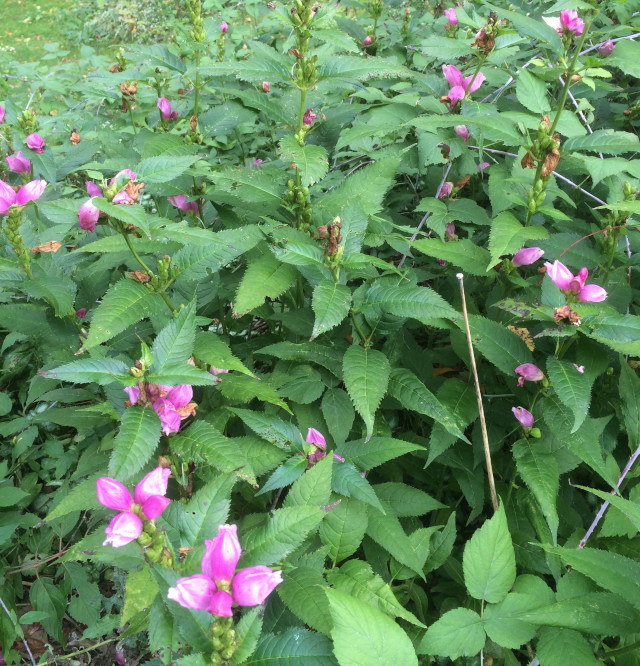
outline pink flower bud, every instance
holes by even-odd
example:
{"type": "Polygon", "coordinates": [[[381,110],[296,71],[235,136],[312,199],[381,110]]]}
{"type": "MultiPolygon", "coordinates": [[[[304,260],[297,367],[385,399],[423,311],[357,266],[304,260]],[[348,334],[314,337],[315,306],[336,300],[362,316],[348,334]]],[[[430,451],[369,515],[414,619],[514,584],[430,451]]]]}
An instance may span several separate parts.
{"type": "Polygon", "coordinates": [[[81,206],[78,213],[79,225],[82,229],[94,232],[100,214],[100,210],[92,203],[92,199],[89,199],[81,206]]]}
{"type": "Polygon", "coordinates": [[[460,137],[464,139],[464,141],[467,141],[470,136],[470,134],[466,125],[457,125],[459,126],[454,126],[454,130],[456,134],[460,137]]]}
{"type": "Polygon", "coordinates": [[[91,181],[86,181],[85,186],[87,193],[92,197],[101,197],[103,196],[101,188],[96,184],[91,181]]]}
{"type": "Polygon", "coordinates": [[[263,161],[262,159],[256,159],[252,164],[251,166],[254,167],[258,167],[262,165],[263,161]]]}
{"type": "Polygon", "coordinates": [[[262,88],[263,92],[267,93],[270,92],[270,83],[266,81],[263,81],[262,84],[262,88]]]}
{"type": "Polygon", "coordinates": [[[514,255],[512,262],[515,266],[530,265],[539,259],[544,254],[543,250],[537,247],[531,248],[523,248],[514,255]]]}
{"type": "Polygon", "coordinates": [[[458,21],[455,9],[445,9],[444,13],[450,26],[454,27],[458,25],[458,21]]]}
{"type": "Polygon", "coordinates": [[[228,26],[227,22],[223,20],[221,23],[220,28],[222,34],[226,34],[228,30],[228,26]]]}
{"type": "Polygon", "coordinates": [[[237,604],[243,606],[253,606],[262,604],[273,589],[282,582],[282,576],[280,571],[274,571],[265,566],[256,566],[241,570],[234,577],[232,583],[232,589],[233,601],[237,604]]]}
{"type": "Polygon", "coordinates": [[[15,156],[8,155],[6,158],[6,162],[8,163],[9,167],[13,172],[18,173],[26,173],[30,172],[31,168],[31,162],[23,155],[22,151],[18,151],[15,156]]]}
{"type": "Polygon", "coordinates": [[[125,545],[138,538],[142,532],[142,521],[138,516],[130,512],[120,512],[110,522],[105,531],[107,537],[102,545],[110,544],[114,547],[120,547],[125,545]]]}
{"type": "Polygon", "coordinates": [[[241,554],[241,547],[237,537],[237,525],[219,525],[218,534],[213,540],[205,540],[205,553],[201,562],[202,572],[213,580],[219,587],[219,583],[229,583],[233,577],[241,554]]]}
{"type": "Polygon", "coordinates": [[[123,190],[116,194],[112,200],[112,204],[130,205],[134,204],[134,201],[125,190],[123,190]]]}
{"type": "Polygon", "coordinates": [[[552,264],[549,262],[545,262],[545,266],[547,270],[547,274],[549,277],[558,288],[564,291],[568,291],[570,289],[570,285],[574,278],[573,274],[569,270],[563,263],[557,260],[552,264]]]}
{"type": "Polygon", "coordinates": [[[607,297],[607,291],[598,285],[590,284],[591,285],[586,285],[580,290],[578,297],[581,302],[603,302],[607,297]]]}
{"type": "Polygon", "coordinates": [[[138,386],[132,386],[130,387],[126,387],[123,389],[127,394],[132,405],[136,404],[140,394],[140,390],[138,386]]]}
{"type": "Polygon", "coordinates": [[[531,428],[534,423],[534,417],[529,411],[522,407],[512,407],[512,411],[514,415],[520,423],[524,428],[531,428]]]}
{"type": "Polygon", "coordinates": [[[525,380],[528,381],[541,381],[544,377],[544,373],[535,365],[531,363],[525,363],[515,368],[514,372],[519,375],[518,384],[519,386],[523,386],[525,380]]]}
{"type": "Polygon", "coordinates": [[[233,613],[231,608],[233,601],[231,594],[225,590],[219,590],[212,595],[211,601],[207,609],[208,612],[217,617],[232,617],[233,613]]]}
{"type": "Polygon", "coordinates": [[[455,237],[456,228],[454,222],[448,222],[445,228],[445,242],[453,240],[455,237]]]}
{"type": "Polygon", "coordinates": [[[157,467],[144,476],[142,480],[135,486],[133,498],[136,504],[143,505],[151,496],[162,496],[166,495],[168,484],[168,479],[171,473],[170,469],[161,467],[157,467]]]}
{"type": "Polygon", "coordinates": [[[303,116],[303,124],[306,126],[311,126],[313,123],[317,118],[317,116],[311,108],[308,108],[305,112],[303,116]]]}
{"type": "Polygon", "coordinates": [[[610,37],[609,39],[599,45],[598,50],[599,55],[604,58],[610,56],[616,46],[610,37]]]}
{"type": "Polygon", "coordinates": [[[177,602],[184,607],[196,610],[206,610],[211,602],[212,597],[216,590],[215,585],[211,579],[204,575],[200,574],[178,579],[175,587],[169,588],[167,598],[177,602]]]}
{"type": "Polygon", "coordinates": [[[44,153],[45,144],[44,139],[38,133],[34,133],[27,136],[26,141],[27,147],[35,152],[40,153],[44,153]]]}
{"type": "Polygon", "coordinates": [[[370,35],[367,35],[363,41],[363,46],[367,47],[374,43],[375,39],[375,37],[370,35]]]}
{"type": "Polygon", "coordinates": [[[0,124],[3,124],[5,121],[5,110],[0,104],[0,124]]]}
{"type": "Polygon", "coordinates": [[[78,319],[82,319],[86,316],[87,312],[87,308],[81,308],[77,310],[76,311],[76,317],[80,318],[78,319]]]}
{"type": "Polygon", "coordinates": [[[187,213],[191,211],[198,215],[198,204],[194,201],[189,202],[186,195],[175,195],[168,198],[169,203],[183,212],[187,213]]]}
{"type": "Polygon", "coordinates": [[[157,101],[157,106],[164,120],[172,119],[176,119],[178,116],[177,112],[172,112],[171,105],[170,101],[164,97],[160,97],[157,101]]]}
{"type": "Polygon", "coordinates": [[[128,511],[131,507],[133,500],[129,491],[122,483],[109,477],[99,477],[96,482],[96,489],[98,501],[104,506],[108,508],[120,511],[128,511]]]}
{"type": "Polygon", "coordinates": [[[116,650],[114,658],[115,661],[118,666],[126,666],[126,661],[124,653],[125,652],[121,649],[117,650],[116,650]]]}
{"type": "Polygon", "coordinates": [[[313,428],[309,428],[306,440],[307,443],[313,444],[321,449],[326,449],[326,441],[323,435],[317,430],[313,428]]]}
{"type": "Polygon", "coordinates": [[[175,387],[172,387],[166,395],[165,399],[172,403],[175,408],[178,409],[187,405],[193,399],[193,390],[191,385],[179,385],[175,387]]]}
{"type": "Polygon", "coordinates": [[[442,187],[441,187],[439,192],[436,194],[436,198],[443,198],[452,194],[453,184],[454,183],[446,181],[448,182],[443,183],[442,187]]]}

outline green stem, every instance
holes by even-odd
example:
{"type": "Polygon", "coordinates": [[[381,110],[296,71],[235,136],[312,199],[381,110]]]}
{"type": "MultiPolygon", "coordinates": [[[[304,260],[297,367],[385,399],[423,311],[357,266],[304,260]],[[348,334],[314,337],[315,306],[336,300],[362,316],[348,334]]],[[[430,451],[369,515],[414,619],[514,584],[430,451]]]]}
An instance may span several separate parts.
{"type": "Polygon", "coordinates": [[[365,336],[358,323],[352,310],[349,314],[354,327],[363,344],[367,347],[369,346],[369,342],[366,336],[365,336]]]}
{"type": "Polygon", "coordinates": [[[298,127],[297,131],[300,132],[303,126],[303,121],[304,117],[306,100],[307,90],[305,89],[300,89],[301,96],[300,103],[299,119],[298,123],[298,127]]]}
{"type": "Polygon", "coordinates": [[[298,274],[297,281],[297,305],[300,309],[304,308],[304,288],[302,276],[298,274]]]}
{"type": "Polygon", "coordinates": [[[603,655],[599,656],[600,660],[608,659],[625,654],[632,652],[640,648],[640,640],[639,640],[629,645],[611,650],[606,651],[603,655]]]}
{"type": "Polygon", "coordinates": [[[172,312],[175,315],[178,311],[168,296],[165,291],[160,291],[158,292],[163,299],[166,304],[172,312]]]}
{"type": "Polygon", "coordinates": [[[200,76],[199,67],[201,55],[199,51],[196,54],[196,74],[194,86],[195,90],[194,111],[193,115],[198,116],[199,105],[200,87],[200,76]]]}
{"type": "Polygon", "coordinates": [[[58,664],[62,660],[67,660],[75,656],[89,652],[98,648],[102,646],[119,640],[119,638],[111,638],[101,642],[94,644],[89,647],[80,650],[66,655],[57,657],[53,660],[39,663],[39,666],[47,666],[51,664],[58,664]]]}
{"type": "Polygon", "coordinates": [[[475,80],[475,79],[479,73],[482,66],[487,56],[478,55],[478,64],[470,82],[466,89],[465,96],[466,97],[468,91],[470,91],[475,80]]]}
{"type": "Polygon", "coordinates": [[[125,232],[121,232],[130,250],[136,259],[144,269],[147,274],[151,277],[155,275],[144,262],[134,248],[132,244],[128,234],[125,232]]]}
{"type": "Polygon", "coordinates": [[[133,115],[132,105],[128,103],[129,113],[132,125],[134,136],[137,135],[137,132],[133,115]]]}

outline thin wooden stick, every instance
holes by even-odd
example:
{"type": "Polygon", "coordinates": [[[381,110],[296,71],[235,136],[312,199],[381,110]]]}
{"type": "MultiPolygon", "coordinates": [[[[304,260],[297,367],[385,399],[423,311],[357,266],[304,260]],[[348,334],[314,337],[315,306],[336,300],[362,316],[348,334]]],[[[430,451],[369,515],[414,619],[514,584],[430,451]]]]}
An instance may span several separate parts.
{"type": "Polygon", "coordinates": [[[479,380],[470,330],[463,279],[465,278],[461,272],[456,275],[459,280],[465,329],[469,350],[471,367],[475,386],[480,418],[481,429],[483,440],[485,457],[488,477],[493,507],[495,512],[499,509],[499,505],[496,490],[487,430],[483,406],[479,380]]]}

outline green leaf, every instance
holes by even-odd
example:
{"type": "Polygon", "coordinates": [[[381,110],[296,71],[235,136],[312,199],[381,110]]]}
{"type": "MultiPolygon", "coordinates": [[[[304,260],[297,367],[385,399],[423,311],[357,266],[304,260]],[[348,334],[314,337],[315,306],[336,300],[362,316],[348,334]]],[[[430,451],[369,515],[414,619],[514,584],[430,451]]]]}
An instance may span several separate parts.
{"type": "Polygon", "coordinates": [[[151,606],[159,592],[159,588],[155,580],[151,575],[149,567],[145,567],[139,570],[130,572],[127,576],[125,586],[125,593],[124,606],[121,621],[121,627],[130,621],[133,617],[151,606]]]}
{"type": "Polygon", "coordinates": [[[327,635],[331,632],[332,625],[329,614],[329,604],[325,591],[329,588],[321,572],[309,567],[298,567],[291,570],[283,572],[283,581],[277,588],[278,594],[287,607],[307,625],[315,630],[327,635]]]}
{"type": "MultiPolygon", "coordinates": [[[[304,472],[304,473],[293,485],[289,491],[283,505],[284,507],[299,506],[325,506],[329,504],[331,489],[332,466],[333,462],[332,456],[329,455],[304,472]]],[[[336,509],[332,509],[331,513],[336,509]]]]}
{"type": "Polygon", "coordinates": [[[398,79],[402,77],[406,79],[413,78],[414,73],[410,70],[390,59],[385,59],[378,57],[368,57],[364,60],[357,56],[331,56],[318,68],[318,76],[320,80],[327,78],[354,79],[363,80],[374,78],[383,78],[390,77],[398,79]]]}
{"type": "Polygon", "coordinates": [[[391,508],[392,512],[398,517],[417,516],[421,516],[431,511],[438,509],[445,508],[443,504],[433,498],[425,492],[421,490],[402,483],[394,482],[388,482],[386,483],[376,484],[373,488],[378,498],[391,508]]]}
{"type": "Polygon", "coordinates": [[[348,314],[351,304],[351,291],[349,287],[345,285],[341,285],[328,280],[323,280],[314,288],[312,302],[312,308],[315,314],[315,320],[311,339],[315,338],[319,335],[326,332],[341,323],[348,314]]]}
{"type": "Polygon", "coordinates": [[[338,447],[336,452],[362,470],[367,471],[376,467],[386,462],[411,452],[424,450],[422,446],[389,437],[382,437],[374,436],[368,441],[364,439],[346,442],[338,447]]]}
{"type": "Polygon", "coordinates": [[[262,487],[255,495],[260,495],[274,489],[283,488],[290,485],[302,475],[306,469],[307,465],[307,460],[302,456],[294,456],[285,461],[286,462],[275,470],[275,471],[262,487]]]}
{"type": "Polygon", "coordinates": [[[367,430],[367,441],[372,437],[373,429],[374,415],[387,389],[390,372],[390,366],[387,357],[380,351],[366,348],[354,344],[349,347],[343,356],[343,366],[344,384],[356,410],[364,420],[367,430]]]}
{"type": "Polygon", "coordinates": [[[174,319],[159,333],[154,342],[151,350],[154,372],[159,373],[163,372],[170,366],[178,366],[186,363],[191,355],[195,338],[195,300],[182,309],[174,319]]]}
{"type": "Polygon", "coordinates": [[[261,564],[268,565],[280,560],[303,543],[307,537],[313,534],[325,515],[324,511],[316,507],[297,506],[275,510],[267,519],[265,524],[254,528],[245,535],[243,542],[244,553],[239,564],[240,568],[261,564]]]}
{"type": "Polygon", "coordinates": [[[348,462],[335,461],[333,469],[332,482],[332,488],[334,492],[349,497],[353,497],[374,507],[384,514],[384,509],[369,483],[355,467],[348,462]]]}
{"type": "Polygon", "coordinates": [[[133,324],[150,315],[159,296],[153,294],[142,284],[133,279],[123,278],[109,288],[96,310],[92,319],[88,337],[83,346],[83,350],[99,345],[109,340],[133,324]]]}
{"type": "Polygon", "coordinates": [[[254,653],[246,662],[246,666],[339,666],[333,655],[332,643],[326,636],[297,627],[293,627],[279,634],[266,634],[261,637],[254,653]]]}
{"type": "Polygon", "coordinates": [[[565,666],[570,663],[582,666],[599,666],[602,662],[598,661],[593,653],[593,649],[588,640],[577,631],[555,627],[546,627],[540,630],[536,650],[538,656],[544,666],[565,666]]]}
{"type": "Polygon", "coordinates": [[[139,204],[132,205],[118,204],[111,203],[102,197],[94,197],[92,200],[94,206],[112,218],[128,225],[132,225],[141,230],[147,238],[151,238],[151,233],[149,227],[149,222],[144,208],[139,204]]]}
{"type": "Polygon", "coordinates": [[[537,626],[520,618],[519,614],[541,606],[545,602],[530,594],[510,593],[500,603],[487,605],[483,619],[485,631],[491,640],[504,647],[516,649],[531,639],[536,633],[537,626]]]}
{"type": "Polygon", "coordinates": [[[488,273],[498,262],[500,257],[507,254],[514,254],[531,240],[545,240],[548,236],[548,232],[545,227],[537,226],[524,227],[509,211],[503,211],[492,221],[489,242],[489,250],[492,256],[486,269],[488,273]]]}
{"type": "Polygon", "coordinates": [[[486,275],[486,268],[490,261],[490,255],[489,251],[467,239],[447,242],[438,238],[425,238],[413,242],[412,246],[421,253],[431,257],[449,262],[459,267],[465,272],[474,275],[482,276],[486,275]]]}
{"type": "Polygon", "coordinates": [[[58,585],[50,578],[41,577],[35,579],[29,592],[29,599],[34,609],[46,613],[47,617],[39,622],[47,633],[64,646],[66,645],[65,637],[62,632],[62,619],[67,607],[67,599],[58,585]]]}
{"type": "Polygon", "coordinates": [[[182,175],[190,166],[200,159],[199,155],[161,155],[147,158],[140,162],[135,169],[137,180],[147,183],[168,183],[182,175]]]}
{"type": "Polygon", "coordinates": [[[343,443],[349,435],[355,417],[355,413],[351,402],[348,395],[343,389],[336,388],[326,390],[322,398],[321,408],[331,436],[336,444],[343,443]]]}
{"type": "Polygon", "coordinates": [[[40,373],[43,377],[76,383],[83,384],[94,382],[100,385],[105,385],[110,384],[119,379],[123,379],[130,378],[127,364],[122,361],[115,359],[104,358],[102,359],[85,359],[72,362],[40,373]]]}
{"type": "Polygon", "coordinates": [[[522,67],[517,73],[516,88],[516,96],[521,105],[526,109],[537,114],[544,114],[550,112],[550,106],[547,97],[547,85],[541,80],[522,67]]]}
{"type": "Polygon", "coordinates": [[[498,511],[477,530],[465,546],[463,557],[463,568],[466,587],[472,597],[492,603],[497,603],[505,597],[513,585],[516,576],[515,555],[503,505],[501,505],[498,511]]]}
{"type": "Polygon", "coordinates": [[[281,140],[279,145],[280,155],[284,161],[295,163],[297,174],[300,175],[302,187],[307,187],[321,180],[326,174],[328,170],[328,159],[326,149],[322,146],[310,144],[301,146],[292,134],[287,134],[281,140]]]}
{"type": "Polygon", "coordinates": [[[160,438],[161,430],[160,419],[154,410],[149,407],[143,407],[135,405],[125,409],[118,434],[115,438],[113,452],[110,459],[108,471],[110,476],[119,480],[123,481],[131,477],[144,467],[153,454],[160,438]]]}
{"type": "Polygon", "coordinates": [[[614,51],[607,57],[607,65],[613,66],[618,68],[626,74],[636,78],[640,78],[640,44],[632,40],[623,39],[617,42],[614,51]]]}
{"type": "Polygon", "coordinates": [[[153,383],[170,386],[174,386],[184,384],[190,384],[196,386],[213,386],[218,384],[218,379],[208,372],[184,362],[178,365],[165,365],[161,370],[152,373],[147,376],[148,382],[153,383]]]}
{"type": "Polygon", "coordinates": [[[479,315],[469,315],[469,321],[474,347],[484,355],[486,359],[507,375],[513,377],[515,368],[524,363],[532,363],[534,358],[524,342],[518,335],[497,322],[485,318],[479,315]]]}
{"type": "Polygon", "coordinates": [[[616,131],[612,129],[599,129],[590,134],[570,138],[562,144],[563,153],[587,151],[598,152],[608,154],[619,154],[629,152],[637,152],[640,142],[637,135],[627,132],[616,131]]]}
{"type": "Polygon", "coordinates": [[[248,404],[252,399],[256,398],[261,401],[270,403],[279,406],[290,414],[291,411],[287,404],[280,398],[275,390],[270,386],[257,378],[251,378],[244,375],[226,375],[220,385],[220,392],[227,398],[234,401],[248,404]]]}
{"type": "Polygon", "coordinates": [[[559,493],[559,474],[558,465],[555,457],[540,450],[539,443],[532,439],[522,439],[514,444],[513,450],[518,472],[535,497],[540,506],[551,531],[554,545],[556,544],[559,521],[556,505],[556,499],[559,493]]]}
{"type": "Polygon", "coordinates": [[[265,298],[276,299],[292,286],[298,273],[295,267],[279,262],[270,251],[250,261],[239,285],[234,304],[235,310],[238,315],[243,315],[264,304],[265,298]]]}
{"type": "Polygon", "coordinates": [[[422,571],[423,562],[414,549],[411,541],[397,517],[388,510],[385,515],[373,508],[369,508],[369,519],[367,529],[367,533],[375,542],[381,546],[401,564],[410,569],[424,579],[422,571]]]}
{"type": "Polygon", "coordinates": [[[65,493],[61,500],[51,509],[44,520],[47,522],[53,521],[61,517],[77,511],[81,507],[84,509],[99,508],[96,493],[96,484],[97,478],[103,474],[94,474],[93,476],[83,481],[65,493]]]}
{"type": "Polygon", "coordinates": [[[329,511],[320,525],[319,535],[323,545],[328,548],[328,555],[334,563],[342,561],[354,553],[360,546],[364,537],[368,523],[368,512],[365,504],[353,498],[342,498],[340,503],[329,511]]]}
{"type": "Polygon", "coordinates": [[[255,412],[245,409],[228,407],[227,409],[237,415],[248,427],[265,440],[273,444],[286,451],[292,450],[302,451],[303,447],[303,439],[299,429],[295,425],[288,423],[277,417],[271,416],[261,412],[255,412]]]}
{"type": "Polygon", "coordinates": [[[616,315],[592,315],[583,317],[582,332],[592,338],[601,342],[616,351],[627,355],[640,356],[640,316],[615,314],[616,315]]]}
{"type": "Polygon", "coordinates": [[[388,390],[390,395],[397,399],[403,406],[403,408],[419,413],[434,419],[435,423],[440,423],[447,431],[456,437],[468,443],[468,440],[456,425],[454,417],[412,372],[403,368],[394,368],[391,373],[388,390]]]}
{"type": "Polygon", "coordinates": [[[199,359],[217,368],[222,369],[235,370],[253,377],[253,373],[238,359],[233,354],[227,342],[215,333],[210,331],[197,333],[195,338],[194,353],[199,359]]]}
{"type": "Polygon", "coordinates": [[[640,505],[634,502],[624,499],[618,495],[613,494],[587,487],[576,485],[577,488],[580,488],[594,494],[618,509],[635,525],[636,529],[640,531],[640,505]]]}
{"type": "Polygon", "coordinates": [[[290,342],[282,342],[269,345],[256,352],[256,353],[274,356],[280,360],[284,360],[310,362],[315,363],[325,368],[341,379],[342,376],[341,367],[343,358],[343,354],[341,350],[334,347],[324,346],[316,342],[307,342],[298,344],[290,342]]]}
{"type": "Polygon", "coordinates": [[[630,448],[634,449],[636,445],[640,442],[640,379],[627,363],[624,358],[620,358],[620,364],[621,372],[619,382],[619,393],[621,400],[621,408],[630,448]]]}
{"type": "Polygon", "coordinates": [[[50,275],[45,278],[25,281],[21,287],[29,296],[43,299],[50,303],[54,309],[56,316],[60,317],[64,317],[72,311],[76,293],[76,285],[70,278],[61,276],[50,275]]]}
{"type": "MultiPolygon", "coordinates": [[[[231,662],[231,666],[242,666],[255,650],[262,631],[263,615],[263,610],[260,606],[252,609],[244,615],[235,627],[236,635],[236,647],[231,662]]],[[[202,666],[207,666],[205,662],[202,666]]]]}
{"type": "Polygon", "coordinates": [[[413,645],[404,631],[391,619],[386,614],[364,602],[335,589],[328,589],[326,593],[328,597],[333,625],[332,636],[334,644],[334,652],[341,666],[371,666],[371,664],[401,664],[405,666],[417,666],[418,662],[413,645]]]}
{"type": "Polygon", "coordinates": [[[425,654],[443,656],[455,660],[462,656],[476,656],[484,646],[486,637],[480,616],[473,610],[462,608],[458,608],[445,613],[442,617],[429,627],[417,649],[418,654],[425,654]]]}
{"type": "Polygon", "coordinates": [[[574,424],[571,432],[575,433],[580,427],[587,416],[591,397],[591,387],[594,378],[577,371],[573,363],[558,360],[550,355],[547,360],[547,373],[558,399],[571,410],[574,415],[574,424]]]}
{"type": "Polygon", "coordinates": [[[497,7],[487,2],[483,2],[486,8],[500,12],[502,16],[510,21],[516,28],[520,34],[532,37],[536,40],[547,42],[557,54],[562,53],[562,42],[559,33],[553,28],[540,19],[531,17],[515,11],[506,10],[502,7],[497,7]]]}

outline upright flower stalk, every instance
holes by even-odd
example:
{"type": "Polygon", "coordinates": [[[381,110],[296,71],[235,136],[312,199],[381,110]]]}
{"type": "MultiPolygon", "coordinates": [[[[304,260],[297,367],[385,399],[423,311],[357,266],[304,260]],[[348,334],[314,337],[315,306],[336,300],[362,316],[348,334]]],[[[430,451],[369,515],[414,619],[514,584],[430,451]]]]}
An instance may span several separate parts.
{"type": "Polygon", "coordinates": [[[192,27],[190,34],[194,43],[196,71],[194,86],[195,97],[194,102],[193,115],[197,118],[199,110],[199,99],[201,86],[199,66],[206,38],[206,34],[203,25],[201,0],[186,0],[186,6],[190,19],[192,27]]]}

